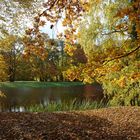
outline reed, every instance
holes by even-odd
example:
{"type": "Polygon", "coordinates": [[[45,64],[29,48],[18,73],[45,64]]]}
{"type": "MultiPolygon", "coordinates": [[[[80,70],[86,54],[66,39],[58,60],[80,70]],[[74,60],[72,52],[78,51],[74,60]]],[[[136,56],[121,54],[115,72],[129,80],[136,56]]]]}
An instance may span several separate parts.
{"type": "Polygon", "coordinates": [[[63,111],[67,111],[82,110],[90,110],[95,109],[108,107],[110,105],[108,104],[104,104],[102,101],[100,102],[88,100],[78,101],[75,99],[73,100],[72,100],[68,102],[64,101],[60,102],[48,102],[48,104],[44,106],[44,105],[41,104],[37,105],[33,105],[27,108],[27,111],[32,112],[50,112],[63,111]]]}

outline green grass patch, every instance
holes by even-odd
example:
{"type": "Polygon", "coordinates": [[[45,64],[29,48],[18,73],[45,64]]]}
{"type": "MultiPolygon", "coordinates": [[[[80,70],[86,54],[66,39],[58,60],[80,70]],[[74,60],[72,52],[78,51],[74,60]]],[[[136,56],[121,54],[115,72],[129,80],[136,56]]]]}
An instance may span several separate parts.
{"type": "Polygon", "coordinates": [[[50,102],[45,106],[41,105],[43,104],[38,105],[34,105],[27,108],[25,109],[29,112],[51,112],[64,111],[68,111],[83,110],[90,110],[95,109],[108,107],[110,105],[108,104],[104,105],[106,104],[102,103],[102,100],[100,103],[96,101],[84,100],[80,102],[76,101],[77,100],[73,100],[69,102],[50,102]]]}
{"type": "Polygon", "coordinates": [[[14,82],[0,82],[0,88],[40,88],[55,87],[63,87],[76,86],[80,86],[85,85],[81,82],[43,82],[29,81],[18,81],[14,82]]]}

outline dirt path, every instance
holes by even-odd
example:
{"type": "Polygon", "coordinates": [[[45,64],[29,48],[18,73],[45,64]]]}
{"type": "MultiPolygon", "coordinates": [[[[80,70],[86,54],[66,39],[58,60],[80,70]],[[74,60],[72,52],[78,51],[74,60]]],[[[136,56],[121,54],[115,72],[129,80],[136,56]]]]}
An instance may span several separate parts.
{"type": "Polygon", "coordinates": [[[140,140],[140,107],[121,107],[119,108],[112,108],[95,110],[87,111],[63,112],[55,113],[0,113],[0,140],[140,140]]]}

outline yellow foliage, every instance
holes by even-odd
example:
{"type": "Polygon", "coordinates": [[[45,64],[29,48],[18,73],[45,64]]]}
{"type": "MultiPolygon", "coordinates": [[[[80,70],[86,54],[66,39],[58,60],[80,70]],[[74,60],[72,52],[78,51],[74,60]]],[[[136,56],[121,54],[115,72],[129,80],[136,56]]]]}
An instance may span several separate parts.
{"type": "Polygon", "coordinates": [[[7,71],[7,66],[2,55],[0,55],[0,81],[5,81],[6,80],[8,76],[7,71]]]}
{"type": "Polygon", "coordinates": [[[88,83],[92,84],[94,80],[89,76],[85,77],[83,81],[84,83],[88,83]]]}
{"type": "Polygon", "coordinates": [[[120,87],[122,88],[126,86],[126,78],[122,76],[117,82],[120,87]]]}
{"type": "Polygon", "coordinates": [[[73,53],[76,49],[77,48],[73,45],[66,43],[65,42],[65,46],[64,50],[68,55],[73,56],[73,53]]]}

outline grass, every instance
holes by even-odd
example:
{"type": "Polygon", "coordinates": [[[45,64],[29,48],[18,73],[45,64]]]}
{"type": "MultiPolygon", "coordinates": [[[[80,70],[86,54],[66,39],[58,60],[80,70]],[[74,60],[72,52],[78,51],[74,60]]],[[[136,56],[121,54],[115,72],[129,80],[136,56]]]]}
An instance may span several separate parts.
{"type": "Polygon", "coordinates": [[[0,82],[0,88],[39,88],[54,87],[63,87],[76,86],[85,85],[81,82],[44,82],[30,81],[17,81],[15,82],[0,82]]]}
{"type": "Polygon", "coordinates": [[[60,103],[54,102],[50,102],[46,105],[48,106],[44,106],[40,104],[41,105],[34,105],[27,108],[27,111],[30,112],[50,112],[63,111],[67,111],[82,110],[90,110],[95,109],[108,107],[109,105],[110,104],[106,104],[106,105],[102,103],[102,101],[99,103],[95,101],[85,100],[81,102],[75,101],[77,100],[73,100],[69,102],[58,102],[60,103]]]}

